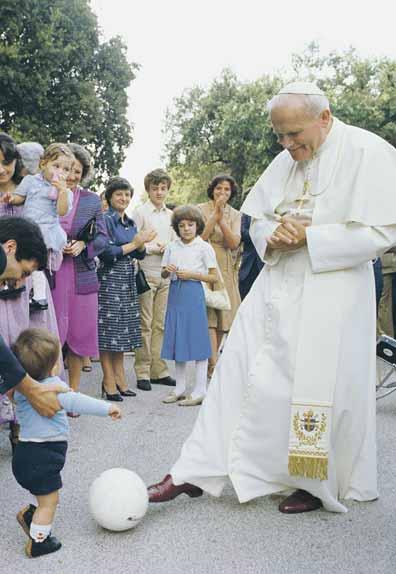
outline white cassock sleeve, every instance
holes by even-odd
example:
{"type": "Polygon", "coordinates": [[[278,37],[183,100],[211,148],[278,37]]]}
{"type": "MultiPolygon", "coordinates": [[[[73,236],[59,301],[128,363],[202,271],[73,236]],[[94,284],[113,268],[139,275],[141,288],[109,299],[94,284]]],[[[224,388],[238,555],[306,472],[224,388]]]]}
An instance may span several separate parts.
{"type": "Polygon", "coordinates": [[[316,273],[340,270],[350,268],[366,262],[379,256],[396,244],[396,225],[372,227],[357,223],[349,223],[345,224],[334,224],[320,225],[308,227],[306,232],[307,244],[313,272],[316,273]]]}
{"type": "Polygon", "coordinates": [[[273,233],[280,224],[280,222],[278,221],[266,219],[252,219],[249,231],[250,237],[261,260],[270,265],[276,264],[280,260],[281,253],[271,250],[267,250],[268,245],[267,240],[273,233]]]}

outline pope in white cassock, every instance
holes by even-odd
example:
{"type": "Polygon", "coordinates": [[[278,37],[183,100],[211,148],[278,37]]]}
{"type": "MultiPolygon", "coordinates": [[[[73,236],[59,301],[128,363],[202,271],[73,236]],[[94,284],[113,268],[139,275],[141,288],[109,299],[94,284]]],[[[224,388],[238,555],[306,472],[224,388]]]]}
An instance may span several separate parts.
{"type": "Polygon", "coordinates": [[[298,82],[284,87],[268,104],[273,128],[284,150],[273,161],[252,189],[241,210],[252,217],[251,235],[256,248],[266,265],[239,309],[192,432],[184,444],[180,457],[163,481],[148,488],[150,502],[164,502],[184,493],[193,497],[201,495],[203,491],[219,497],[227,479],[231,480],[240,502],[277,492],[295,490],[278,507],[283,512],[293,513],[313,510],[322,506],[329,511],[346,512],[343,500],[371,501],[377,498],[375,424],[376,359],[375,354],[375,299],[372,260],[396,244],[396,150],[380,137],[361,129],[347,125],[331,116],[327,98],[316,85],[298,82]]]}

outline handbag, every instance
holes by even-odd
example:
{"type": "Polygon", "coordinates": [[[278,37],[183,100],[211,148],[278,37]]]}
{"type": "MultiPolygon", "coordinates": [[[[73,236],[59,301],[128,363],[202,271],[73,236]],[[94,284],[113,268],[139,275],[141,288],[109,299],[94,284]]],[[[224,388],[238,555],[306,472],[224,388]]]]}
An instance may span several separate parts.
{"type": "Polygon", "coordinates": [[[205,301],[207,307],[216,309],[224,311],[231,310],[231,304],[230,299],[224,284],[223,278],[221,274],[220,269],[217,269],[217,273],[219,277],[219,281],[222,286],[220,289],[214,290],[205,282],[202,282],[203,287],[204,291],[205,301]]]}
{"type": "Polygon", "coordinates": [[[137,291],[138,295],[142,294],[150,290],[151,289],[148,283],[144,273],[143,270],[139,268],[135,276],[136,284],[137,291]]]}
{"type": "Polygon", "coordinates": [[[18,298],[26,289],[26,287],[24,284],[18,287],[14,287],[6,283],[3,287],[0,288],[0,299],[5,300],[18,298]]]}
{"type": "Polygon", "coordinates": [[[87,244],[91,241],[95,239],[97,233],[96,222],[96,218],[92,217],[77,234],[77,240],[82,241],[83,241],[87,244]]]}
{"type": "MultiPolygon", "coordinates": [[[[86,245],[95,239],[97,234],[96,218],[95,216],[91,218],[77,234],[76,241],[83,241],[86,245]]],[[[88,259],[87,251],[85,248],[80,254],[82,262],[88,270],[93,271],[95,268],[95,264],[93,260],[88,259]]]]}

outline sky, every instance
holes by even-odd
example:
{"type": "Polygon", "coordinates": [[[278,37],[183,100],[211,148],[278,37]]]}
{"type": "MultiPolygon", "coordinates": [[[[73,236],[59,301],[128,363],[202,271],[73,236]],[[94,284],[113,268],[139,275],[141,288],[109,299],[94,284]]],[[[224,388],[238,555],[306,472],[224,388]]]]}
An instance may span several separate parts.
{"type": "Polygon", "coordinates": [[[377,0],[373,3],[360,0],[333,0],[326,2],[316,0],[267,2],[262,0],[91,0],[91,6],[98,18],[99,26],[105,40],[117,35],[121,36],[127,45],[129,61],[138,63],[140,67],[129,91],[129,120],[134,124],[134,140],[119,175],[129,179],[135,189],[134,203],[144,196],[143,179],[146,173],[158,167],[165,167],[162,158],[164,146],[163,124],[166,111],[183,91],[195,85],[207,86],[226,68],[231,68],[241,81],[251,81],[265,74],[290,67],[291,54],[303,51],[312,40],[318,42],[323,54],[333,50],[341,51],[353,46],[361,56],[388,56],[396,59],[395,27],[396,5],[390,0],[377,0]]]}

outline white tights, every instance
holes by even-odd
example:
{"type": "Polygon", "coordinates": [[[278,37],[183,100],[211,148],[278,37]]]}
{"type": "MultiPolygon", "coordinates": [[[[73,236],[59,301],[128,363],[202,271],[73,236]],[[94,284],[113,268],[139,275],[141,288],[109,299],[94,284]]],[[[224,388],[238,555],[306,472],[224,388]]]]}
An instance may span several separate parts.
{"type": "MultiPolygon", "coordinates": [[[[199,361],[195,361],[195,386],[190,396],[194,399],[206,396],[207,374],[207,368],[208,360],[203,360],[199,361]]],[[[179,396],[185,393],[186,387],[186,378],[187,362],[175,362],[176,380],[175,394],[179,396]]]]}
{"type": "Polygon", "coordinates": [[[47,294],[46,290],[47,284],[46,274],[42,271],[33,271],[32,276],[33,298],[37,301],[41,300],[46,299],[47,294]]]}

